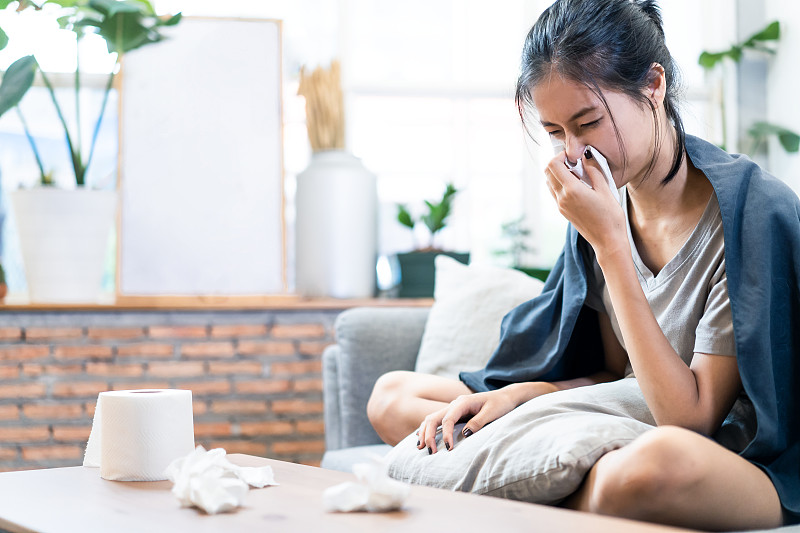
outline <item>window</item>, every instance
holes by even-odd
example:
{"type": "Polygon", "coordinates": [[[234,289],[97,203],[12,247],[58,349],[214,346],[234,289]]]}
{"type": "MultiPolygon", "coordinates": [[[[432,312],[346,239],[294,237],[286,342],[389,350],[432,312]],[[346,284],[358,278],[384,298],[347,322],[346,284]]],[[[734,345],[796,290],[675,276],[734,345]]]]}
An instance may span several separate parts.
{"type": "Polygon", "coordinates": [[[420,227],[415,237],[395,221],[397,202],[408,203],[413,213],[425,200],[438,198],[450,180],[461,190],[455,201],[454,212],[436,247],[471,252],[473,262],[497,261],[494,254],[500,246],[500,225],[532,211],[535,190],[526,187],[527,178],[535,173],[535,158],[531,158],[513,99],[520,51],[530,24],[545,2],[505,1],[496,3],[452,1],[428,2],[421,0],[399,3],[348,0],[342,15],[342,51],[348,114],[348,146],[378,175],[381,220],[380,247],[383,254],[405,251],[428,242],[427,230],[420,227]]]}
{"type": "MultiPolygon", "coordinates": [[[[545,138],[538,145],[525,137],[513,100],[521,48],[528,29],[550,0],[409,0],[402,2],[383,0],[233,0],[221,3],[214,0],[156,0],[157,12],[201,16],[274,18],[282,20],[284,59],[284,159],[289,239],[292,243],[294,177],[306,167],[310,154],[304,123],[303,99],[296,95],[299,69],[341,59],[346,100],[348,148],[378,176],[381,254],[411,250],[415,238],[395,220],[397,202],[408,203],[413,211],[426,199],[438,198],[449,180],[460,189],[452,217],[437,246],[470,251],[475,262],[502,262],[494,253],[502,247],[501,224],[524,216],[534,250],[525,260],[531,265],[552,265],[562,247],[566,223],[556,211],[540,172],[553,151],[545,138]]],[[[712,91],[706,88],[705,75],[695,61],[701,50],[726,46],[731,40],[735,19],[724,0],[662,0],[668,43],[685,75],[688,103],[684,115],[688,131],[715,140],[718,127],[712,91]]],[[[0,159],[4,194],[37,172],[17,119],[12,111],[0,120],[0,159]]],[[[22,106],[47,160],[63,159],[59,166],[68,166],[58,123],[45,113],[51,111],[42,88],[33,90],[22,106]]],[[[0,24],[9,31],[11,45],[0,53],[0,69],[25,53],[35,52],[40,38],[31,31],[33,22],[9,9],[0,12],[0,24]]],[[[115,182],[116,138],[116,103],[110,100],[104,127],[102,154],[93,163],[93,181],[104,184],[115,182]]],[[[70,72],[74,67],[74,43],[51,25],[52,38],[65,39],[60,55],[50,58],[37,54],[47,72],[70,72]]],[[[95,73],[108,72],[111,59],[87,37],[81,67],[95,73]]],[[[6,223],[4,262],[8,267],[12,290],[22,282],[10,225],[6,223]]],[[[105,78],[98,74],[85,78],[94,89],[85,95],[84,137],[90,135],[90,122],[105,78]]],[[[69,96],[70,76],[56,76],[67,112],[75,112],[69,96]]],[[[428,236],[421,227],[415,239],[424,245],[428,236]]]]}

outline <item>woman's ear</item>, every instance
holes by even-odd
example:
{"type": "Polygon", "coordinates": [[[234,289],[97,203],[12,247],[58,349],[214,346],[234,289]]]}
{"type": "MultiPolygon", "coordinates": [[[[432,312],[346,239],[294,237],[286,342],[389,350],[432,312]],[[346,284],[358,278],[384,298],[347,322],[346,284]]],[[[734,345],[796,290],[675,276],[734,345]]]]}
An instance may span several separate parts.
{"type": "Polygon", "coordinates": [[[662,104],[666,95],[666,86],[665,71],[662,65],[658,63],[653,63],[647,76],[647,85],[645,89],[645,95],[653,104],[656,107],[662,104]]]}

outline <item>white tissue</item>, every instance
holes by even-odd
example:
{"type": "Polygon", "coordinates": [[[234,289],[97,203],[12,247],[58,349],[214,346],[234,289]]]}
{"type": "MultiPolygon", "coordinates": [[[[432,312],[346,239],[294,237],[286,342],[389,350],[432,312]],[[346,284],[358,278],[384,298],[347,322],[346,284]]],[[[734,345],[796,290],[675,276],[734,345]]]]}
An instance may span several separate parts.
{"type": "Polygon", "coordinates": [[[351,512],[356,511],[385,512],[400,509],[410,493],[410,486],[389,477],[387,473],[388,467],[379,457],[373,457],[370,463],[359,463],[354,466],[353,470],[359,482],[347,482],[326,489],[323,494],[323,507],[326,512],[351,512]]]}
{"type": "MultiPolygon", "coordinates": [[[[589,150],[598,163],[610,189],[618,204],[622,201],[618,189],[610,171],[608,163],[606,159],[598,150],[591,146],[586,146],[587,150],[589,150]]],[[[567,158],[565,162],[566,167],[584,183],[588,187],[592,188],[587,177],[586,178],[582,159],[578,159],[576,164],[572,165],[567,158]]],[[[564,144],[555,140],[552,144],[556,154],[564,150],[564,144]]]]}
{"type": "Polygon", "coordinates": [[[183,507],[196,506],[210,515],[235,509],[243,504],[250,486],[260,488],[270,485],[277,485],[271,466],[255,467],[240,467],[229,462],[226,457],[226,451],[220,448],[207,451],[201,445],[186,456],[175,460],[166,468],[165,476],[174,483],[172,491],[183,507]]]}
{"type": "Polygon", "coordinates": [[[104,392],[99,394],[91,432],[87,445],[83,464],[87,467],[99,467],[101,477],[108,480],[129,481],[151,481],[164,480],[164,470],[171,461],[186,454],[194,448],[194,441],[191,391],[158,389],[104,392]]]}

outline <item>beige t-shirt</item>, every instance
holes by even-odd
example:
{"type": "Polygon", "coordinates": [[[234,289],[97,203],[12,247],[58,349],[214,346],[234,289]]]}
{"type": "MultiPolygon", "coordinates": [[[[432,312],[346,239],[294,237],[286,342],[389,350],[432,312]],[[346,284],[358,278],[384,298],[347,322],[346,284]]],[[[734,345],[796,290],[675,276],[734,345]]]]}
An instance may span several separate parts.
{"type": "MultiPolygon", "coordinates": [[[[722,221],[717,198],[713,193],[700,220],[690,236],[674,257],[654,276],[641,259],[631,236],[626,189],[620,190],[627,223],[628,235],[638,279],[657,321],[669,342],[685,363],[690,364],[694,353],[702,353],[735,356],[736,352],[725,265],[722,221]]],[[[607,313],[618,341],[625,346],[602,271],[592,252],[591,257],[593,268],[587,278],[588,290],[586,305],[596,310],[607,313]]],[[[633,375],[629,364],[625,375],[633,375]]]]}

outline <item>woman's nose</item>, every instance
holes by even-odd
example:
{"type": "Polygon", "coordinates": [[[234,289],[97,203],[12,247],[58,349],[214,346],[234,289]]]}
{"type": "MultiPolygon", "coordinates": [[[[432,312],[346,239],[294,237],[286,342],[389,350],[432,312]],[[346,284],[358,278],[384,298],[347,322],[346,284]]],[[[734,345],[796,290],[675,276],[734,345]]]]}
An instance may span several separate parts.
{"type": "Polygon", "coordinates": [[[575,165],[582,156],[586,149],[586,144],[575,138],[567,138],[565,144],[565,150],[567,161],[570,165],[575,165]]]}

